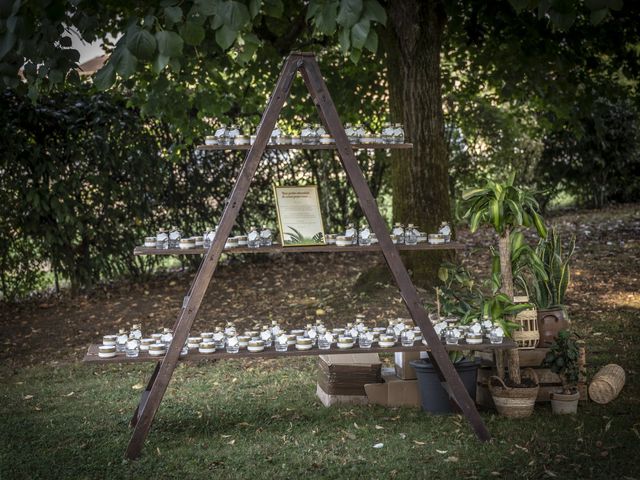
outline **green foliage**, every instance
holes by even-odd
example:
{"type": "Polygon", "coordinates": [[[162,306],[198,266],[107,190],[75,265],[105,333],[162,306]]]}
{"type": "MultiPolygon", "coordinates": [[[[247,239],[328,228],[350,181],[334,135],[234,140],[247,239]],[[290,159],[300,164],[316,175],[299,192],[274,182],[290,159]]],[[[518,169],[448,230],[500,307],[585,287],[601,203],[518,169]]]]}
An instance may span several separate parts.
{"type": "Polygon", "coordinates": [[[593,207],[601,207],[612,202],[632,202],[640,198],[640,112],[637,105],[628,99],[613,99],[599,98],[585,111],[576,112],[576,118],[579,123],[579,130],[572,129],[566,124],[561,125],[545,137],[541,160],[536,169],[536,175],[542,187],[554,191],[563,190],[577,197],[580,204],[593,207]]]}
{"type": "Polygon", "coordinates": [[[284,234],[289,237],[284,241],[285,244],[306,245],[312,245],[317,244],[322,242],[323,236],[321,232],[316,233],[311,237],[306,237],[298,230],[291,226],[286,226],[290,231],[284,234]]]}
{"type": "Polygon", "coordinates": [[[532,191],[514,186],[514,175],[511,175],[504,184],[487,179],[485,187],[467,190],[463,193],[462,198],[466,203],[465,208],[468,208],[462,217],[469,220],[471,232],[475,232],[481,225],[488,225],[494,228],[497,233],[501,235],[518,226],[530,227],[534,226],[541,237],[546,237],[546,228],[538,211],[539,206],[532,191]]]}
{"type": "Polygon", "coordinates": [[[532,286],[535,302],[538,308],[544,309],[564,306],[565,295],[570,279],[570,263],[575,251],[575,235],[570,238],[568,250],[564,250],[561,237],[556,228],[554,227],[547,239],[541,239],[536,249],[536,255],[540,259],[542,268],[533,269],[528,279],[528,283],[532,286]]]}
{"type": "Polygon", "coordinates": [[[553,372],[560,376],[565,394],[573,393],[576,388],[580,373],[579,364],[579,347],[576,334],[567,330],[559,332],[546,355],[543,363],[553,372]]]}
{"type": "Polygon", "coordinates": [[[532,307],[527,303],[520,303],[516,304],[504,294],[494,292],[485,294],[486,286],[491,281],[477,282],[469,271],[463,266],[447,262],[440,267],[438,275],[443,284],[440,290],[440,302],[442,315],[451,315],[459,317],[462,324],[468,324],[475,320],[480,320],[484,318],[489,318],[502,327],[507,337],[511,337],[513,332],[521,327],[520,323],[510,322],[509,317],[532,307]]]}

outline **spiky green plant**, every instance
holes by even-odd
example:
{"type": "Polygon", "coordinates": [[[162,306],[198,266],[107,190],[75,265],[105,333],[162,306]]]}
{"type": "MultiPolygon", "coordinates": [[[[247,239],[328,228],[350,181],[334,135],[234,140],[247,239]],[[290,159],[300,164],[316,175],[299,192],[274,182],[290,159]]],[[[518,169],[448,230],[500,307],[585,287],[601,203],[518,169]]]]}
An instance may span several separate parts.
{"type": "Polygon", "coordinates": [[[553,373],[559,374],[561,380],[564,394],[569,394],[575,391],[579,378],[580,373],[579,360],[579,346],[577,340],[577,335],[567,330],[564,330],[559,332],[545,357],[544,362],[545,366],[549,367],[553,373]]]}
{"type": "Polygon", "coordinates": [[[569,242],[569,248],[564,251],[561,238],[555,226],[546,239],[541,239],[536,249],[536,254],[541,259],[543,271],[533,270],[532,287],[536,304],[539,309],[558,308],[563,307],[566,292],[570,279],[570,263],[575,251],[575,236],[572,236],[569,242]]]}

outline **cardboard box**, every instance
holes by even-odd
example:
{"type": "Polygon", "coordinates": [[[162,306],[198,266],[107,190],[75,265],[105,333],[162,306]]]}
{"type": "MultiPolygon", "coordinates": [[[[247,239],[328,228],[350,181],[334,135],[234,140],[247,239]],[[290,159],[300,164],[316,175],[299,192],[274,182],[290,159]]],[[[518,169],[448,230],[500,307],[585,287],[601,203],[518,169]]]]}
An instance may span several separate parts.
{"type": "Polygon", "coordinates": [[[418,383],[417,380],[404,380],[393,374],[385,374],[383,375],[384,383],[372,384],[367,384],[364,388],[370,403],[386,406],[401,406],[420,407],[421,403],[418,383]]]}
{"type": "Polygon", "coordinates": [[[333,395],[328,393],[323,390],[319,383],[317,386],[316,393],[317,396],[325,407],[329,407],[338,404],[350,404],[363,405],[368,403],[370,401],[366,395],[333,395]]]}
{"type": "Polygon", "coordinates": [[[396,352],[394,356],[395,362],[395,372],[398,377],[405,380],[412,380],[417,378],[415,371],[410,365],[410,361],[418,360],[422,358],[427,358],[429,354],[426,351],[422,352],[396,352]]]}
{"type": "Polygon", "coordinates": [[[324,355],[320,356],[319,361],[318,384],[324,392],[330,395],[353,395],[366,396],[364,385],[382,382],[381,371],[381,362],[378,354],[371,354],[346,354],[324,355]]]}

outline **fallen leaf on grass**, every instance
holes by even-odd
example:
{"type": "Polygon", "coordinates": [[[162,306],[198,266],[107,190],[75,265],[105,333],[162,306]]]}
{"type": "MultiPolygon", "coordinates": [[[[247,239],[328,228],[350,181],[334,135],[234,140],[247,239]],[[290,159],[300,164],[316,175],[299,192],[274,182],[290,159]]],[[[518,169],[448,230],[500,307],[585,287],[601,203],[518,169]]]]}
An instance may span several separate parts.
{"type": "Polygon", "coordinates": [[[230,440],[232,441],[227,442],[228,445],[234,445],[236,440],[234,439],[230,440]]]}
{"type": "Polygon", "coordinates": [[[406,433],[399,433],[400,438],[402,439],[406,439],[407,436],[406,433]]]}
{"type": "Polygon", "coordinates": [[[23,400],[28,400],[33,398],[33,395],[25,395],[23,398],[23,400]]]}
{"type": "Polygon", "coordinates": [[[417,445],[424,445],[427,443],[425,442],[415,440],[413,440],[413,443],[417,445]]]}
{"type": "Polygon", "coordinates": [[[374,444],[373,447],[374,448],[378,449],[383,448],[384,444],[382,443],[376,443],[378,444],[374,444]]]}
{"type": "Polygon", "coordinates": [[[442,450],[436,449],[436,452],[441,454],[445,454],[449,451],[445,450],[442,450]]]}
{"type": "Polygon", "coordinates": [[[74,395],[75,393],[76,392],[72,391],[71,392],[63,396],[67,397],[70,397],[74,395]]]}
{"type": "Polygon", "coordinates": [[[454,463],[459,461],[458,457],[454,456],[449,456],[443,461],[448,462],[454,463]]]}
{"type": "Polygon", "coordinates": [[[131,388],[135,390],[139,390],[145,387],[144,386],[144,385],[140,383],[133,385],[131,388]]]}
{"type": "Polygon", "coordinates": [[[375,429],[380,430],[384,429],[385,428],[379,425],[375,425],[375,429]]]}

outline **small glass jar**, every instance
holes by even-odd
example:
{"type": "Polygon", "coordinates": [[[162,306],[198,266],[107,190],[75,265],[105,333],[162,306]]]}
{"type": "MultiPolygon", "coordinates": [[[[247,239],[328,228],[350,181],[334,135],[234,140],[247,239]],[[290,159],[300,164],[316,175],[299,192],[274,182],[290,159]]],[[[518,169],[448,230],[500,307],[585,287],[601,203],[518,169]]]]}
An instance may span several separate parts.
{"type": "Polygon", "coordinates": [[[152,336],[151,337],[154,341],[154,343],[162,343],[162,333],[154,333],[150,335],[152,336]]]}
{"type": "Polygon", "coordinates": [[[358,243],[363,246],[370,245],[372,240],[372,234],[370,228],[365,223],[360,229],[358,233],[358,243]]]}
{"type": "Polygon", "coordinates": [[[144,240],[144,247],[147,248],[155,248],[156,246],[156,237],[145,237],[144,240]]]}
{"type": "Polygon", "coordinates": [[[320,136],[320,144],[327,145],[333,144],[334,143],[334,139],[329,135],[328,134],[324,134],[320,136]]]}
{"type": "Polygon", "coordinates": [[[205,145],[209,146],[216,145],[217,143],[216,137],[212,135],[207,135],[209,136],[205,136],[204,142],[205,140],[205,145]]]}
{"type": "Polygon", "coordinates": [[[385,122],[382,129],[381,134],[381,138],[384,143],[393,143],[395,139],[394,137],[394,133],[392,124],[389,122],[385,122]]]}
{"type": "Polygon", "coordinates": [[[156,235],[156,243],[155,247],[159,249],[168,249],[169,247],[169,238],[168,234],[165,229],[160,229],[156,235]]]}
{"type": "Polygon", "coordinates": [[[202,236],[194,236],[196,237],[192,237],[195,243],[195,247],[198,248],[202,248],[204,245],[204,237],[202,236]]]}
{"type": "Polygon", "coordinates": [[[402,347],[410,347],[414,345],[415,338],[415,334],[413,330],[404,330],[401,334],[400,338],[401,342],[402,347]]]}
{"type": "Polygon", "coordinates": [[[161,356],[165,354],[166,352],[166,348],[164,344],[162,343],[156,343],[151,345],[150,344],[148,352],[150,356],[161,356]]]}
{"type": "Polygon", "coordinates": [[[347,225],[344,236],[351,240],[351,244],[355,245],[356,244],[358,243],[358,231],[354,224],[351,223],[347,225]]]}
{"type": "Polygon", "coordinates": [[[311,338],[305,337],[297,337],[296,344],[296,349],[299,350],[310,350],[313,346],[313,341],[311,338]]]}
{"type": "Polygon", "coordinates": [[[400,223],[396,223],[393,228],[391,233],[396,236],[396,243],[399,244],[404,244],[405,240],[405,231],[403,225],[400,223]]]}
{"type": "Polygon", "coordinates": [[[187,340],[187,344],[188,348],[192,349],[196,349],[199,348],[200,342],[201,344],[203,340],[202,337],[189,337],[187,340]]]}
{"type": "Polygon", "coordinates": [[[445,331],[445,338],[446,344],[451,345],[457,345],[461,336],[461,333],[459,329],[455,327],[448,327],[445,331]]]}
{"type": "Polygon", "coordinates": [[[267,226],[263,225],[259,235],[260,239],[260,243],[259,246],[262,247],[268,247],[272,246],[273,240],[273,235],[271,231],[267,226]]]}
{"type": "Polygon", "coordinates": [[[406,229],[404,233],[404,243],[407,245],[416,245],[418,242],[418,232],[416,228],[413,224],[408,224],[406,229]]]}
{"type": "Polygon", "coordinates": [[[248,343],[251,339],[251,337],[245,335],[241,335],[237,337],[238,339],[239,345],[242,349],[247,347],[248,345],[248,343]]]}
{"type": "Polygon", "coordinates": [[[125,352],[126,349],[126,345],[129,337],[125,329],[120,329],[116,339],[116,351],[119,352],[125,352]]]}
{"type": "Polygon", "coordinates": [[[226,339],[226,352],[229,353],[238,353],[240,348],[239,342],[237,337],[234,335],[235,336],[231,336],[226,339]]]}
{"type": "Polygon", "coordinates": [[[278,352],[284,352],[288,350],[288,336],[285,334],[281,334],[276,338],[275,345],[275,350],[278,352]]]}
{"type": "Polygon", "coordinates": [[[217,229],[215,227],[211,227],[205,230],[203,237],[203,247],[208,249],[209,248],[210,248],[215,238],[216,232],[217,229]]]}
{"type": "Polygon", "coordinates": [[[428,237],[428,243],[431,244],[443,244],[445,243],[445,239],[444,235],[438,233],[436,234],[429,234],[428,237]]]}
{"type": "Polygon", "coordinates": [[[161,343],[165,345],[167,349],[171,343],[173,339],[173,334],[170,328],[164,328],[163,332],[160,339],[161,343]]]}
{"type": "Polygon", "coordinates": [[[295,345],[297,340],[297,335],[293,334],[287,334],[287,337],[288,345],[295,345]]]}
{"type": "Polygon", "coordinates": [[[214,343],[210,341],[204,341],[202,342],[201,342],[198,348],[199,353],[206,354],[216,353],[216,348],[214,343]]]}
{"type": "Polygon", "coordinates": [[[202,341],[213,341],[213,337],[214,333],[212,332],[202,332],[201,331],[200,336],[202,339],[202,341]]]}
{"type": "Polygon", "coordinates": [[[383,348],[389,348],[394,346],[396,342],[396,340],[395,336],[386,334],[381,334],[378,341],[378,345],[383,348]]]}
{"type": "Polygon", "coordinates": [[[185,238],[187,239],[180,239],[179,244],[179,248],[182,250],[192,249],[195,248],[195,239],[189,238],[185,238]]]}
{"type": "Polygon", "coordinates": [[[267,347],[271,347],[273,342],[273,336],[268,326],[263,326],[262,330],[259,335],[261,340],[264,342],[264,346],[267,347]]]}
{"type": "Polygon", "coordinates": [[[400,144],[404,143],[405,137],[405,133],[402,124],[398,123],[394,123],[393,134],[393,142],[390,143],[393,143],[400,144]]]}
{"type": "Polygon", "coordinates": [[[184,343],[179,355],[181,357],[183,357],[187,355],[189,351],[189,348],[187,342],[184,343]]]}
{"type": "Polygon", "coordinates": [[[332,333],[328,332],[326,332],[318,337],[318,348],[322,350],[327,350],[331,348],[331,345],[334,341],[334,337],[332,333]]]}
{"type": "Polygon", "coordinates": [[[247,234],[247,246],[250,248],[259,248],[261,245],[261,239],[260,234],[255,226],[251,226],[250,230],[247,234]]]}
{"type": "Polygon", "coordinates": [[[230,237],[226,240],[224,249],[230,249],[238,247],[238,239],[235,237],[230,237]]]}
{"type": "Polygon", "coordinates": [[[350,246],[353,244],[352,239],[351,237],[343,236],[338,236],[336,237],[336,241],[335,243],[337,247],[345,247],[350,246]]]}
{"type": "Polygon", "coordinates": [[[156,341],[152,338],[144,338],[140,340],[140,351],[148,351],[150,345],[156,343],[156,341]]]}
{"type": "Polygon", "coordinates": [[[117,335],[107,335],[103,336],[103,345],[108,346],[115,346],[116,344],[117,339],[117,335]]]}
{"type": "Polygon", "coordinates": [[[226,338],[223,331],[221,327],[216,327],[212,337],[212,340],[216,347],[216,348],[221,349],[225,348],[226,338]]]}
{"type": "Polygon", "coordinates": [[[169,233],[168,248],[171,249],[179,248],[180,244],[180,241],[182,237],[182,233],[176,226],[172,227],[169,233]]]}
{"type": "Polygon", "coordinates": [[[222,124],[214,133],[215,144],[222,145],[226,145],[227,140],[226,139],[226,135],[227,129],[226,125],[222,124]]]}
{"type": "Polygon", "coordinates": [[[360,348],[367,349],[371,348],[372,345],[374,340],[374,336],[373,332],[368,332],[368,331],[360,334],[358,338],[358,345],[360,348]]]}
{"type": "Polygon", "coordinates": [[[235,137],[234,142],[235,145],[249,145],[250,141],[250,137],[245,135],[239,135],[235,137]]]}
{"type": "Polygon", "coordinates": [[[307,145],[312,145],[317,143],[317,139],[316,135],[315,130],[310,124],[304,124],[303,128],[302,128],[300,136],[302,144],[307,145]]]}
{"type": "Polygon", "coordinates": [[[345,337],[340,337],[338,338],[337,347],[340,349],[348,349],[352,348],[355,342],[355,338],[348,336],[343,336],[345,337]]]}
{"type": "Polygon", "coordinates": [[[269,144],[275,144],[279,143],[277,141],[278,137],[281,137],[282,133],[282,132],[281,128],[277,125],[276,125],[271,133],[270,137],[269,144]]]}
{"type": "Polygon", "coordinates": [[[240,129],[237,126],[233,125],[226,131],[225,136],[225,144],[230,146],[235,144],[235,139],[241,135],[240,129]]]}
{"type": "Polygon", "coordinates": [[[337,235],[333,234],[326,234],[325,237],[325,244],[328,245],[335,245],[336,243],[336,239],[337,235]]]}
{"type": "Polygon", "coordinates": [[[491,344],[502,344],[504,336],[504,331],[501,327],[497,326],[493,328],[492,329],[489,334],[489,337],[491,344]]]}
{"type": "Polygon", "coordinates": [[[112,358],[116,356],[116,346],[114,345],[100,345],[98,348],[98,357],[101,358],[112,358]]]}
{"type": "Polygon", "coordinates": [[[445,243],[450,242],[451,238],[451,228],[447,221],[443,221],[440,226],[438,233],[439,234],[443,236],[444,240],[445,243]]]}
{"type": "Polygon", "coordinates": [[[131,358],[133,358],[138,357],[139,351],[139,341],[131,335],[130,335],[128,340],[126,343],[126,350],[125,348],[126,357],[131,358]]]}
{"type": "Polygon", "coordinates": [[[224,329],[224,333],[227,337],[231,336],[235,336],[237,334],[237,330],[233,322],[227,322],[224,329]]]}
{"type": "Polygon", "coordinates": [[[263,341],[261,340],[252,340],[248,342],[247,351],[248,349],[249,352],[256,353],[264,351],[265,345],[263,341]]]}

